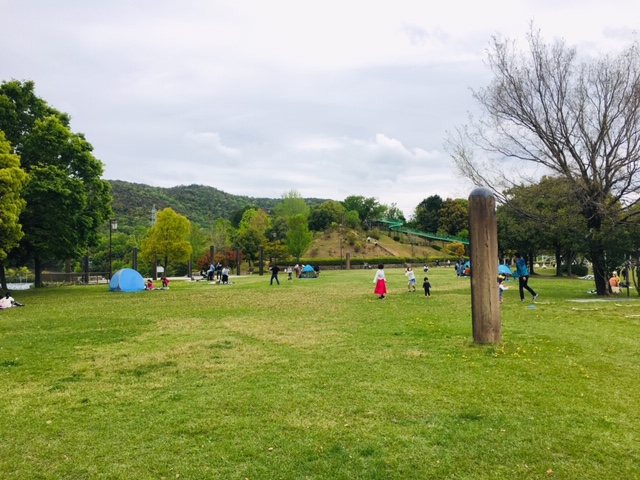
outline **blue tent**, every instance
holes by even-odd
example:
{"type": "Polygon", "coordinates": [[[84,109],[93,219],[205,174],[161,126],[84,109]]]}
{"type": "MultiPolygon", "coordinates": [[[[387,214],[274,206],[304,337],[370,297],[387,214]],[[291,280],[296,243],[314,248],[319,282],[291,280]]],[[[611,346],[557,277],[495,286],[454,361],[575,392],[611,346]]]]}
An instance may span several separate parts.
{"type": "Polygon", "coordinates": [[[468,276],[464,273],[467,268],[471,269],[471,265],[470,261],[466,261],[461,267],[460,274],[462,276],[468,276]]]}
{"type": "Polygon", "coordinates": [[[309,264],[303,267],[299,276],[299,278],[317,278],[318,276],[317,272],[314,270],[313,266],[309,264]]]}
{"type": "Polygon", "coordinates": [[[144,279],[138,271],[129,268],[125,268],[116,272],[113,276],[110,283],[110,290],[115,291],[130,292],[145,290],[145,284],[144,279]]]}

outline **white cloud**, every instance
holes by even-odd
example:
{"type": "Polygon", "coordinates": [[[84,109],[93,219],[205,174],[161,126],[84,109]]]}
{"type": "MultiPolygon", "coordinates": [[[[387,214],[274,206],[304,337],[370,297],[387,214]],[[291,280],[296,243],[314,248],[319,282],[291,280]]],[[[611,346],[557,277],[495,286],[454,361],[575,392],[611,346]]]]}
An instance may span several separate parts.
{"type": "Polygon", "coordinates": [[[197,147],[202,148],[210,152],[220,153],[225,156],[233,157],[237,157],[241,155],[241,150],[237,148],[228,147],[222,144],[220,136],[217,132],[188,132],[185,136],[188,142],[197,147]]]}
{"type": "Polygon", "coordinates": [[[316,4],[289,0],[257,1],[198,0],[139,2],[112,1],[106,2],[29,0],[0,2],[6,21],[0,33],[3,79],[30,79],[36,82],[36,93],[52,105],[71,114],[73,130],[84,133],[105,165],[105,177],[163,186],[196,183],[214,186],[230,193],[260,197],[277,197],[294,188],[306,196],[343,200],[348,194],[375,197],[385,204],[397,203],[408,217],[419,202],[433,193],[445,197],[467,197],[470,187],[455,175],[449,158],[441,151],[446,132],[466,121],[466,113],[476,108],[469,89],[487,85],[489,74],[482,62],[492,34],[518,38],[522,45],[532,19],[547,40],[563,37],[583,55],[616,50],[631,40],[640,12],[637,0],[542,0],[433,3],[404,0],[383,4],[362,0],[329,0],[316,4]]]}

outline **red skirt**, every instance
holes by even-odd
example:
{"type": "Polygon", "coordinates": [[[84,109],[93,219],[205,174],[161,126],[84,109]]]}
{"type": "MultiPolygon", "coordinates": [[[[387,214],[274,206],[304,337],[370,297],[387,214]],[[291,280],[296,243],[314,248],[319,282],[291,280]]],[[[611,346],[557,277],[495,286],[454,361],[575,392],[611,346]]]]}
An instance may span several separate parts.
{"type": "Polygon", "coordinates": [[[382,279],[379,279],[376,284],[375,286],[374,293],[378,295],[383,295],[387,293],[386,284],[386,280],[382,279]]]}

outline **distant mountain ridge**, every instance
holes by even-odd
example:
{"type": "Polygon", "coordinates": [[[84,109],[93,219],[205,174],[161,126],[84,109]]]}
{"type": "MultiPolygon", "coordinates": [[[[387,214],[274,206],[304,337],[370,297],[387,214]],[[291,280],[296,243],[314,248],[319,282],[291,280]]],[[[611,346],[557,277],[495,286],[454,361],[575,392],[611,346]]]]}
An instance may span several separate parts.
{"type": "MultiPolygon", "coordinates": [[[[254,205],[269,212],[281,199],[240,196],[226,193],[213,187],[198,185],[179,186],[168,188],[157,187],[117,180],[106,180],[111,184],[112,204],[115,218],[125,224],[132,226],[150,224],[153,206],[159,211],[168,207],[202,227],[209,227],[218,218],[230,218],[232,214],[248,205],[254,205]]],[[[309,206],[318,205],[326,200],[316,198],[304,199],[309,206]]]]}

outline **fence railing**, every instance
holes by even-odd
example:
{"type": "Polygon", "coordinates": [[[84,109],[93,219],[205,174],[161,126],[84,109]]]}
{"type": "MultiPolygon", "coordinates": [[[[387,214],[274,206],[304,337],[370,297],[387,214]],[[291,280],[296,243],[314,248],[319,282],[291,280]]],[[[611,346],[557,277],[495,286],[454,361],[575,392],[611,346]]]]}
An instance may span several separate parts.
{"type": "Polygon", "coordinates": [[[82,272],[73,272],[69,273],[63,272],[44,272],[40,275],[44,284],[109,284],[109,272],[91,272],[87,274],[82,272]]]}

